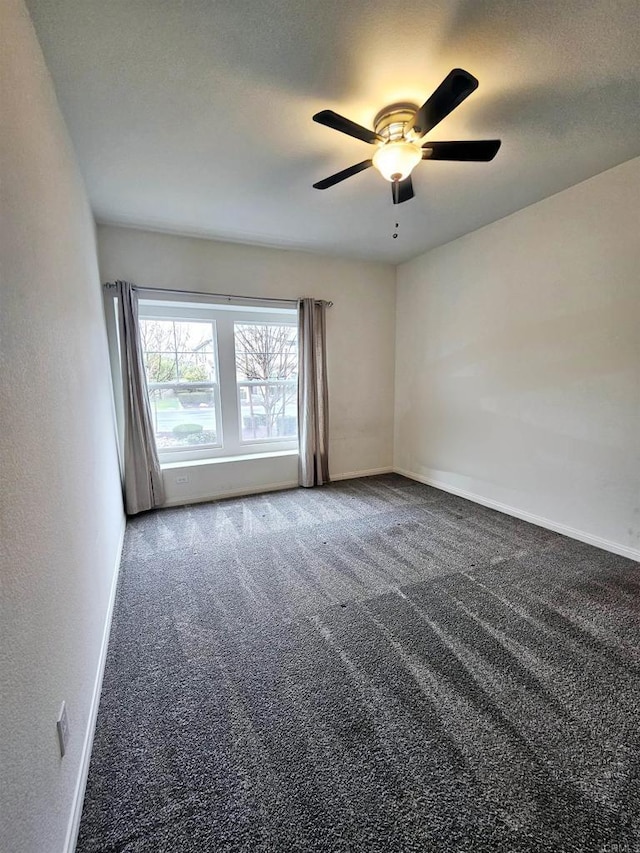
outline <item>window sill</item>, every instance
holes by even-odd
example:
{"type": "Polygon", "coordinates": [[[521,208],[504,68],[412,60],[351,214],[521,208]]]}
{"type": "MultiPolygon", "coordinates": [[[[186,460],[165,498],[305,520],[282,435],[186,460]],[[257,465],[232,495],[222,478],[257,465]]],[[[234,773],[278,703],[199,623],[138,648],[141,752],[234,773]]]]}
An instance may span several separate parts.
{"type": "Polygon", "coordinates": [[[161,463],[160,467],[162,471],[177,469],[199,467],[218,464],[231,463],[254,460],[298,455],[298,449],[293,450],[275,451],[210,458],[208,459],[195,459],[182,461],[161,463]]]}

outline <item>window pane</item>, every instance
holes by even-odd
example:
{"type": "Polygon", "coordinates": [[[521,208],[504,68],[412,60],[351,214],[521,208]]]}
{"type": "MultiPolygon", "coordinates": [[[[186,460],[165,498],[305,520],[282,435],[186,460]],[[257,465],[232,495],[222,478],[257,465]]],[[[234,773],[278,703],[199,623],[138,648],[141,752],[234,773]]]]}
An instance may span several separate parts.
{"type": "Polygon", "coordinates": [[[141,336],[152,416],[157,445],[160,450],[198,447],[221,444],[221,429],[218,421],[219,403],[215,341],[215,324],[210,321],[155,320],[140,318],[141,336]]]}
{"type": "Polygon", "coordinates": [[[212,323],[208,321],[174,321],[174,325],[176,338],[176,348],[178,352],[199,352],[212,354],[214,350],[213,345],[213,334],[212,323]]]}
{"type": "Polygon", "coordinates": [[[175,352],[155,352],[143,351],[147,380],[148,384],[160,382],[174,382],[177,378],[177,368],[175,356],[175,352]]]}
{"type": "Polygon", "coordinates": [[[168,351],[170,352],[175,350],[175,344],[174,323],[170,320],[151,320],[141,319],[140,324],[141,339],[143,351],[155,351],[153,352],[168,351]]]}
{"type": "Polygon", "coordinates": [[[242,442],[255,441],[293,439],[297,436],[297,329],[295,325],[259,323],[234,323],[236,374],[240,412],[240,434],[242,442]]]}
{"type": "Polygon", "coordinates": [[[177,355],[177,369],[178,377],[181,383],[190,382],[213,382],[216,380],[215,369],[215,365],[213,353],[195,352],[197,353],[179,352],[177,355]]]}
{"type": "Polygon", "coordinates": [[[141,319],[140,324],[142,348],[144,354],[148,383],[180,381],[217,381],[214,345],[214,327],[212,322],[202,321],[180,321],[141,319]],[[185,369],[187,375],[182,375],[185,369]]]}
{"type": "Polygon", "coordinates": [[[295,379],[297,375],[297,330],[295,326],[279,324],[256,324],[234,323],[235,334],[236,374],[238,380],[295,379]]]}
{"type": "Polygon", "coordinates": [[[248,383],[239,387],[241,418],[241,437],[243,441],[275,439],[294,439],[297,435],[297,381],[290,382],[270,383],[248,383]]]}
{"type": "Polygon", "coordinates": [[[152,419],[158,449],[187,448],[195,449],[199,446],[220,444],[217,424],[215,400],[217,388],[192,386],[185,388],[180,386],[176,389],[150,389],[149,393],[152,419]]]}

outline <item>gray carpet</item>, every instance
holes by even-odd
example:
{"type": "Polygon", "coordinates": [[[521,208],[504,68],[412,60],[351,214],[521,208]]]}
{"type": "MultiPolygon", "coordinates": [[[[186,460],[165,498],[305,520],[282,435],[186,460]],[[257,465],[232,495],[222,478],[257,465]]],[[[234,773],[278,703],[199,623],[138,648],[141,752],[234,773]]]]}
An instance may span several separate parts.
{"type": "Polygon", "coordinates": [[[640,851],[640,565],[394,475],[337,483],[321,489],[289,491],[147,514],[129,523],[77,853],[189,851],[424,853],[576,851],[591,853],[640,851]]]}

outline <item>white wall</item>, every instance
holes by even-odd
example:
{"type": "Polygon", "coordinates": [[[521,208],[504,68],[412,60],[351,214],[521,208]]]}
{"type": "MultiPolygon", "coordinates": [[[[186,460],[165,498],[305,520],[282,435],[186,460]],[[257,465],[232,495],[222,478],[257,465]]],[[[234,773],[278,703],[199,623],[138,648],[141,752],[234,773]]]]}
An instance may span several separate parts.
{"type": "Polygon", "coordinates": [[[416,477],[551,523],[627,554],[640,555],[640,159],[635,159],[405,264],[398,268],[396,384],[395,467],[416,477]]]}
{"type": "Polygon", "coordinates": [[[0,315],[0,457],[2,470],[0,592],[0,848],[5,853],[56,853],[63,850],[72,813],[124,519],[115,448],[106,343],[96,259],[93,221],[42,56],[22,0],[4,0],[0,6],[0,75],[2,82],[2,121],[0,125],[2,200],[2,303],[0,315]],[[56,736],[56,721],[62,700],[67,700],[71,737],[67,755],[61,761],[56,736]]]}
{"type": "MultiPolygon", "coordinates": [[[[98,226],[99,268],[103,281],[127,279],[141,286],[184,289],[192,291],[281,298],[315,297],[334,301],[327,318],[330,433],[330,473],[333,478],[391,468],[393,452],[393,408],[395,305],[395,269],[388,265],[333,258],[312,254],[162,234],[111,226],[98,226]]],[[[258,487],[293,484],[297,481],[297,458],[288,456],[252,467],[250,474],[245,470],[250,463],[238,463],[233,470],[216,465],[188,469],[190,484],[176,485],[174,471],[165,471],[168,504],[245,490],[250,480],[258,487]]]]}

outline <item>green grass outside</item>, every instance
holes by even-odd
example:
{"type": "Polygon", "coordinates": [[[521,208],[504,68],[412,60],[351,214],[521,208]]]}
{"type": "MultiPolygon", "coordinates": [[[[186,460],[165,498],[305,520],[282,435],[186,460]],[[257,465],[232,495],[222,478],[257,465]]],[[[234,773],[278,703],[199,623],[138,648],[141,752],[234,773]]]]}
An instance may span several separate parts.
{"type": "Polygon", "coordinates": [[[170,411],[181,410],[182,407],[178,399],[174,398],[164,398],[157,400],[153,401],[154,408],[158,411],[170,411]]]}

